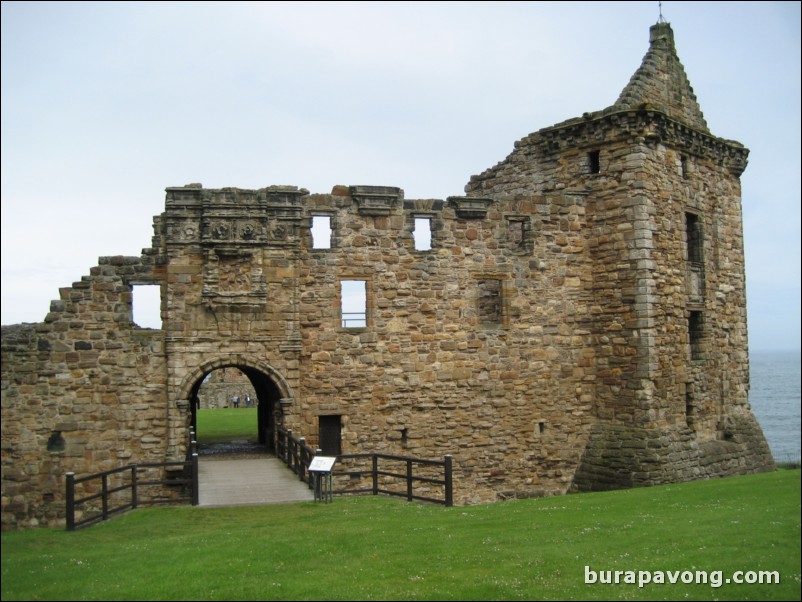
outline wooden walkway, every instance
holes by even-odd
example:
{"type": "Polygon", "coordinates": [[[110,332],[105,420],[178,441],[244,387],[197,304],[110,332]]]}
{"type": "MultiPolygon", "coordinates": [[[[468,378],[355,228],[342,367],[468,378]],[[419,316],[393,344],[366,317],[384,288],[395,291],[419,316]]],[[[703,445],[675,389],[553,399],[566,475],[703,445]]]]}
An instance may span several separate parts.
{"type": "Polygon", "coordinates": [[[224,456],[200,456],[199,461],[199,505],[204,506],[223,506],[286,503],[302,501],[310,501],[314,499],[312,491],[278,459],[269,455],[241,457],[224,456]]]}

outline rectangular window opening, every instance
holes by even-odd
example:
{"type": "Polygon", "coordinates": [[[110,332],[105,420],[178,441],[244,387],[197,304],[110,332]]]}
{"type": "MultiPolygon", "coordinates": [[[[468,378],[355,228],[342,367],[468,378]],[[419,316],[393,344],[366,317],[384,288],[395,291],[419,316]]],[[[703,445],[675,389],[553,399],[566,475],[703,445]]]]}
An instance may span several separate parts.
{"type": "Polygon", "coordinates": [[[507,217],[507,236],[509,249],[517,253],[527,252],[532,250],[533,239],[532,234],[532,225],[529,217],[507,217]]]}
{"type": "Polygon", "coordinates": [[[704,334],[704,319],[703,312],[699,311],[691,311],[689,315],[688,324],[688,332],[691,357],[692,360],[700,360],[704,358],[702,343],[704,334]]]}
{"type": "Polygon", "coordinates": [[[689,262],[701,264],[703,261],[703,239],[701,223],[699,216],[692,213],[686,213],[686,239],[688,259],[689,262]]]}
{"type": "Polygon", "coordinates": [[[594,174],[600,173],[600,150],[588,152],[589,173],[594,174]]]}
{"type": "Polygon", "coordinates": [[[135,325],[147,329],[162,329],[161,308],[161,289],[160,285],[132,285],[132,319],[135,325]]]}
{"type": "Polygon", "coordinates": [[[331,216],[325,215],[314,215],[312,218],[312,225],[311,229],[312,237],[312,249],[331,249],[332,233],[331,220],[331,216]]]}
{"type": "Polygon", "coordinates": [[[415,250],[420,251],[427,251],[432,249],[432,218],[428,217],[414,217],[414,229],[413,234],[415,246],[415,250]]]}
{"type": "Polygon", "coordinates": [[[680,158],[681,174],[682,178],[687,178],[688,176],[688,169],[687,158],[685,155],[681,155],[680,158]]]}
{"type": "Polygon", "coordinates": [[[344,328],[363,328],[367,326],[367,282],[364,280],[341,280],[341,326],[344,328]]]}
{"type": "Polygon", "coordinates": [[[685,220],[686,231],[685,236],[687,259],[687,271],[689,300],[693,304],[700,304],[704,303],[706,287],[706,279],[704,261],[704,235],[701,217],[693,213],[685,213],[685,220]]]}
{"type": "Polygon", "coordinates": [[[498,279],[486,279],[478,281],[478,310],[479,322],[482,324],[501,324],[503,315],[502,308],[502,281],[498,279]]]}

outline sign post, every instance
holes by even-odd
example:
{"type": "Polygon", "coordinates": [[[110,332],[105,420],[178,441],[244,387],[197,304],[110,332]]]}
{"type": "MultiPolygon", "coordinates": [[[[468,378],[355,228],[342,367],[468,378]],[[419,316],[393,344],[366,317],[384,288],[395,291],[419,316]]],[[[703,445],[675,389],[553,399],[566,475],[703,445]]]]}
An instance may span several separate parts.
{"type": "Polygon", "coordinates": [[[337,457],[315,456],[310,464],[308,470],[313,476],[314,491],[315,501],[322,501],[326,503],[330,503],[333,497],[332,478],[332,470],[337,457]]]}

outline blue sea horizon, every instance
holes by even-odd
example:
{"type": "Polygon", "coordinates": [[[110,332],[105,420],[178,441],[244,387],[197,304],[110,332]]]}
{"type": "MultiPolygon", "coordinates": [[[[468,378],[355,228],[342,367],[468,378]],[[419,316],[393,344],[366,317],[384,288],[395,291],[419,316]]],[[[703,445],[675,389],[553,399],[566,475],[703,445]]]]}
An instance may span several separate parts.
{"type": "Polygon", "coordinates": [[[798,350],[750,350],[750,376],[751,386],[749,399],[752,410],[762,428],[775,460],[779,462],[799,462],[802,445],[800,410],[802,387],[802,352],[798,350]]]}

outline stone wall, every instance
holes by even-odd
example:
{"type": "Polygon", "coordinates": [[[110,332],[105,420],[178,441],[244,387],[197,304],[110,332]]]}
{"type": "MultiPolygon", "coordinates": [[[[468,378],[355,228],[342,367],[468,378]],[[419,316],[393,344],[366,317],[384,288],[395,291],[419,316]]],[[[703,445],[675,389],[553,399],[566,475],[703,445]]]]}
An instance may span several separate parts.
{"type": "Polygon", "coordinates": [[[701,439],[690,428],[643,428],[607,423],[595,424],[572,485],[571,491],[590,491],[654,485],[767,471],[774,468],[773,458],[759,426],[751,414],[729,415],[721,424],[722,439],[701,439]]]}
{"type": "Polygon", "coordinates": [[[333,195],[312,195],[308,200],[311,210],[335,214],[333,249],[308,252],[306,276],[299,282],[303,341],[301,394],[304,404],[295,427],[315,442],[319,414],[342,415],[344,452],[373,450],[430,457],[455,454],[455,498],[463,503],[494,500],[498,492],[534,495],[564,491],[570,482],[569,462],[578,460],[584,423],[590,424],[591,399],[578,383],[589,360],[583,346],[587,332],[575,323],[581,286],[573,266],[582,249],[581,233],[571,225],[581,220],[581,210],[572,199],[559,198],[561,209],[550,207],[546,199],[528,198],[508,203],[488,202],[483,210],[461,208],[470,199],[454,197],[447,201],[405,200],[397,190],[385,215],[366,215],[354,198],[361,191],[336,187],[333,195]],[[368,322],[366,328],[341,328],[338,285],[343,279],[365,279],[368,292],[368,322]],[[412,230],[415,216],[430,216],[433,225],[432,250],[415,251],[412,230]],[[537,243],[528,235],[525,247],[511,237],[513,219],[527,223],[526,232],[537,231],[537,243]],[[496,282],[498,312],[482,312],[487,282],[496,282]]]}
{"type": "Polygon", "coordinates": [[[138,329],[132,322],[131,284],[153,282],[156,269],[146,258],[106,257],[80,281],[60,290],[60,299],[51,303],[51,310],[43,323],[2,327],[2,528],[55,524],[64,519],[65,472],[72,471],[79,475],[107,470],[137,461],[162,461],[168,451],[166,444],[171,424],[166,401],[166,362],[162,331],[138,329]]]}

